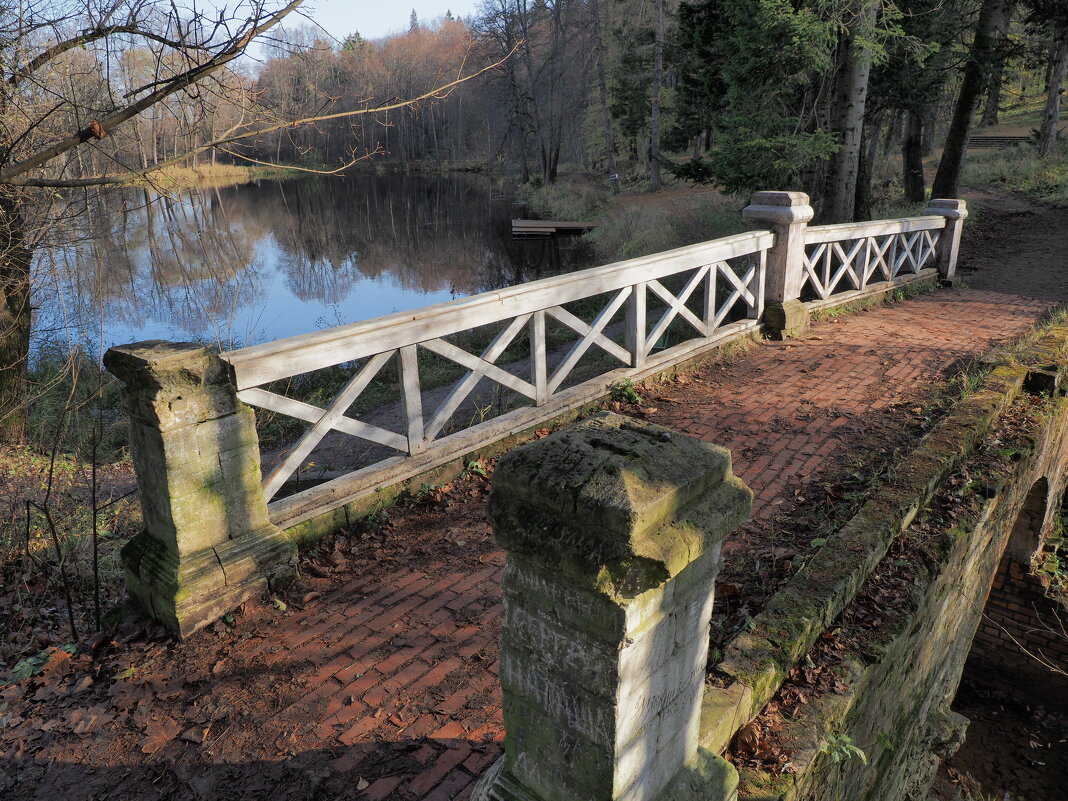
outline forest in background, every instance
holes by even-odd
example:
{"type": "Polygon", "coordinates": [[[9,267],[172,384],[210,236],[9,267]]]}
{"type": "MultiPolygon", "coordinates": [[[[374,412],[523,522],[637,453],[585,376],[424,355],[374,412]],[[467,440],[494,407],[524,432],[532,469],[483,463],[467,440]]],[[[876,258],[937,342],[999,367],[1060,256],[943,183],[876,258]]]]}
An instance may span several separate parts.
{"type": "Polygon", "coordinates": [[[642,175],[657,189],[662,169],[741,194],[771,187],[807,190],[819,203],[823,220],[842,221],[870,216],[872,168],[879,154],[891,151],[900,159],[904,201],[921,202],[927,189],[922,159],[945,147],[949,162],[936,178],[936,194],[956,195],[965,138],[974,124],[997,125],[1001,109],[1045,101],[1044,123],[1035,134],[1042,153],[1052,152],[1068,54],[1068,4],[1047,0],[901,0],[897,3],[854,0],[654,0],[489,0],[474,19],[443,18],[423,24],[413,16],[408,32],[370,43],[354,32],[337,44],[311,27],[290,31],[286,44],[267,48],[267,59],[247,87],[247,99],[278,119],[314,117],[419,96],[455,78],[464,65],[481,67],[505,58],[499,67],[451,89],[439,98],[378,115],[328,120],[296,129],[281,129],[246,145],[242,152],[258,160],[332,169],[368,152],[385,161],[497,165],[518,172],[523,181],[552,183],[563,166],[602,175],[642,175]]]}
{"type": "MultiPolygon", "coordinates": [[[[922,159],[944,148],[946,155],[934,180],[935,195],[956,195],[967,137],[974,124],[995,125],[1002,109],[1044,103],[1043,122],[1035,134],[1041,154],[1052,153],[1068,55],[1068,3],[1051,0],[487,0],[474,17],[419,21],[413,12],[408,31],[370,42],[354,31],[339,41],[315,26],[295,24],[270,36],[257,60],[230,65],[194,96],[176,94],[153,106],[65,168],[70,175],[141,169],[169,160],[188,165],[219,162],[282,164],[317,171],[343,171],[361,160],[471,168],[491,166],[517,173],[523,182],[552,184],[564,169],[644,179],[656,190],[663,170],[741,194],[768,188],[802,189],[812,194],[824,222],[870,217],[872,165],[888,151],[899,159],[903,200],[921,203],[927,189],[922,159]]],[[[90,48],[70,51],[62,65],[81,94],[100,98],[136,91],[160,73],[160,54],[150,41],[103,54],[90,48]]]]}

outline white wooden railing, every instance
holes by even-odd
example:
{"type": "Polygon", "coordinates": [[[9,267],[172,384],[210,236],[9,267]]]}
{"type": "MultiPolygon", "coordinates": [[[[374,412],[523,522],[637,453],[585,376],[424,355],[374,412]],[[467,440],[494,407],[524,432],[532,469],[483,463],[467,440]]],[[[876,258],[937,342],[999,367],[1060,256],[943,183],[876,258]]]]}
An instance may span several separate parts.
{"type": "Polygon", "coordinates": [[[807,227],[803,260],[804,280],[801,290],[809,289],[822,301],[838,293],[851,290],[864,290],[873,281],[890,281],[907,274],[919,274],[924,268],[934,267],[941,230],[947,225],[947,218],[940,216],[925,217],[807,227]]]}
{"type": "Polygon", "coordinates": [[[270,502],[329,432],[335,431],[395,450],[398,454],[270,504],[272,519],[292,525],[322,510],[343,504],[376,486],[401,480],[502,436],[590,400],[615,381],[653,372],[695,350],[757,327],[763,309],[765,260],[775,240],[772,232],[758,231],[447,302],[442,304],[224,353],[223,358],[232,366],[239,398],[248,404],[312,424],[264,477],[264,492],[270,502]],[[397,364],[404,429],[396,432],[349,416],[347,411],[391,360],[397,364]],[[482,380],[493,381],[527,399],[527,406],[455,433],[445,433],[447,425],[482,380]],[[341,364],[358,363],[354,376],[325,409],[288,397],[269,387],[274,382],[341,364]],[[427,350],[454,363],[464,371],[435,409],[424,409],[419,352],[427,350]],[[529,335],[529,373],[526,379],[506,370],[496,362],[525,328],[529,335]],[[480,354],[465,350],[445,337],[490,324],[501,328],[480,354]],[[594,348],[608,355],[609,364],[573,386],[567,385],[577,366],[594,348]],[[546,343],[546,321],[553,320],[575,333],[575,339],[552,354],[546,343]],[[564,305],[595,299],[601,308],[585,321],[564,305]],[[669,328],[686,330],[691,336],[653,355],[669,328]],[[625,313],[623,329],[610,336],[610,322],[625,313]]]}
{"type": "Polygon", "coordinates": [[[617,381],[648,376],[721,343],[753,332],[769,306],[768,325],[794,326],[795,308],[827,306],[928,274],[952,277],[965,209],[962,201],[932,201],[929,216],[865,223],[808,227],[812,212],[805,194],[757,193],[745,216],[751,226],[760,230],[366,321],[221,354],[231,366],[239,398],[248,404],[311,424],[309,429],[276,460],[263,481],[272,521],[287,528],[354,501],[376,488],[407,479],[595,399],[617,381]],[[381,459],[291,495],[275,497],[331,431],[385,448],[381,459]],[[392,362],[397,370],[399,431],[349,415],[350,408],[392,362]],[[283,394],[276,382],[339,365],[352,366],[353,377],[325,408],[283,394]],[[455,431],[450,425],[482,381],[492,382],[516,394],[509,412],[455,431]],[[427,409],[419,355],[426,352],[453,363],[460,374],[451,388],[427,409]],[[486,325],[496,331],[480,353],[472,352],[447,339],[486,325]],[[529,340],[522,372],[516,369],[515,347],[508,365],[499,362],[525,329],[529,340]],[[557,348],[547,344],[548,322],[572,336],[557,348]],[[585,319],[565,306],[583,301],[585,319]],[[665,345],[669,328],[674,344],[665,345]],[[595,350],[603,359],[591,364],[595,350]],[[801,304],[803,293],[814,300],[801,304]]]}

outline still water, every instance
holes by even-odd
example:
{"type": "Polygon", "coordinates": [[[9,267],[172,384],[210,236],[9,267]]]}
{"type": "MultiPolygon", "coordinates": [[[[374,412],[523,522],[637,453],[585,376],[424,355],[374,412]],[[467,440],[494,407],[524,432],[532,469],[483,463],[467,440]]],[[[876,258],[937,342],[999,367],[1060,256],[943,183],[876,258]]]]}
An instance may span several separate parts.
{"type": "Polygon", "coordinates": [[[344,178],[261,181],[240,186],[199,190],[169,197],[140,190],[117,191],[92,200],[64,241],[42,252],[35,267],[39,338],[103,346],[154,338],[216,342],[228,348],[285,337],[401,311],[563,272],[582,265],[575,239],[513,239],[509,220],[517,213],[507,181],[468,176],[365,176],[344,178]]]}

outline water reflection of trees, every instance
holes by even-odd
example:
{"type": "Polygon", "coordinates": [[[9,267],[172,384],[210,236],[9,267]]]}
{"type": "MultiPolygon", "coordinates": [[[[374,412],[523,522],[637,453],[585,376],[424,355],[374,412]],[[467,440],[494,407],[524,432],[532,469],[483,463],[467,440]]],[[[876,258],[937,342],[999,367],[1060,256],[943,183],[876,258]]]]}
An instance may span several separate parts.
{"type": "Polygon", "coordinates": [[[279,264],[293,293],[302,299],[330,302],[345,294],[347,288],[342,283],[361,276],[370,279],[390,278],[406,289],[418,292],[449,290],[462,295],[524,281],[564,269],[575,259],[559,258],[557,245],[549,240],[518,242],[510,234],[511,200],[505,188],[485,179],[414,176],[364,176],[347,180],[309,180],[263,183],[253,192],[247,187],[234,188],[224,193],[234,215],[265,220],[279,249],[279,264]]]}
{"type": "Polygon", "coordinates": [[[147,190],[106,192],[83,204],[83,211],[53,234],[54,239],[39,250],[36,269],[38,302],[50,331],[67,330],[71,336],[98,339],[106,328],[121,327],[139,329],[161,323],[164,329],[194,331],[207,338],[229,339],[232,321],[239,311],[256,303],[262,282],[256,276],[263,268],[257,261],[256,243],[266,234],[247,224],[232,225],[222,204],[213,203],[210,193],[194,193],[176,197],[160,196],[147,190]]]}
{"type": "Polygon", "coordinates": [[[364,176],[346,180],[265,181],[244,186],[206,190],[170,197],[139,190],[115,191],[98,196],[38,258],[39,306],[45,307],[52,329],[65,327],[94,339],[98,330],[159,328],[159,336],[180,336],[187,332],[228,345],[246,341],[253,333],[275,271],[283,277],[288,291],[300,301],[332,305],[347,297],[361,280],[388,280],[413,293],[449,291],[462,295],[530,280],[569,268],[576,259],[551,240],[514,241],[510,232],[511,203],[506,188],[486,179],[415,176],[364,176]]]}

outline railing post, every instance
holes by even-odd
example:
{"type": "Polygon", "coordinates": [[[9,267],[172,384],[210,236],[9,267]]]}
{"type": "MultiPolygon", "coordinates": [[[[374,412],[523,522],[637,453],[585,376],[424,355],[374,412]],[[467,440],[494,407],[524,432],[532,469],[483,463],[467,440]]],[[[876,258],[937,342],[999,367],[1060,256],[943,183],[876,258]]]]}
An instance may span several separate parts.
{"type": "Polygon", "coordinates": [[[764,323],[770,332],[780,335],[795,335],[804,331],[809,324],[809,311],[799,299],[804,280],[803,261],[807,223],[815,216],[808,195],[801,192],[767,191],[754,193],[750,205],[743,210],[743,217],[751,230],[771,230],[775,235],[775,243],[768,252],[765,285],[764,323]]]}
{"type": "Polygon", "coordinates": [[[276,583],[293,577],[296,549],[289,536],[269,521],[261,483],[260,457],[253,410],[238,401],[227,364],[213,352],[197,344],[148,341],[109,349],[104,358],[105,367],[125,383],[124,403],[130,419],[130,441],[143,513],[144,528],[122,550],[128,592],[135,606],[183,638],[276,583]]]}
{"type": "Polygon", "coordinates": [[[931,199],[924,215],[938,215],[946,218],[946,226],[941,232],[936,249],[937,266],[939,271],[939,277],[944,281],[951,281],[955,274],[964,220],[968,217],[966,200],[961,199],[931,199]]]}
{"type": "Polygon", "coordinates": [[[627,303],[625,327],[625,336],[626,348],[631,354],[631,367],[640,368],[644,366],[645,360],[645,349],[647,333],[647,293],[646,282],[638,282],[632,289],[632,294],[627,303]]]}
{"type": "Polygon", "coordinates": [[[481,801],[682,801],[718,798],[716,776],[726,775],[721,758],[697,748],[715,580],[719,568],[721,543],[750,513],[752,494],[731,472],[729,451],[655,426],[604,412],[577,425],[505,455],[495,471],[488,512],[499,544],[509,553],[503,581],[505,616],[499,665],[506,733],[504,757],[480,780],[472,798],[481,801]]]}
{"type": "Polygon", "coordinates": [[[405,427],[409,456],[420,453],[426,448],[421,389],[418,362],[417,345],[408,345],[400,348],[398,352],[401,395],[405,418],[405,427]]]}
{"type": "Polygon", "coordinates": [[[543,309],[532,314],[529,324],[531,381],[535,388],[535,405],[540,406],[545,404],[549,399],[546,333],[546,313],[543,309]]]}

